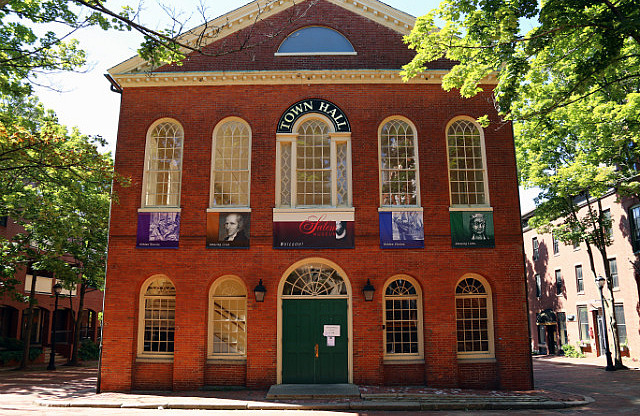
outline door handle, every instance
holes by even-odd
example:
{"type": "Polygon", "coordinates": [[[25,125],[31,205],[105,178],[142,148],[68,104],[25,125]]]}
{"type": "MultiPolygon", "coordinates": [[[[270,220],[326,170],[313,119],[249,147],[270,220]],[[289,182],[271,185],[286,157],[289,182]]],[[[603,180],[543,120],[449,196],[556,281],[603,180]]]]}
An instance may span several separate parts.
{"type": "Polygon", "coordinates": [[[314,351],[315,358],[318,358],[319,356],[319,345],[317,344],[315,344],[314,351]]]}

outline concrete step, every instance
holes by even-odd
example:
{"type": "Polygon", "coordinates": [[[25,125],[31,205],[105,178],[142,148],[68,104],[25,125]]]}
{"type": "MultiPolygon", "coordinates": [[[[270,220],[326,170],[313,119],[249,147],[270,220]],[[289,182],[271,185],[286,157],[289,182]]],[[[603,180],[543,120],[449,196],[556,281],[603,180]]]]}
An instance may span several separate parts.
{"type": "Polygon", "coordinates": [[[286,384],[272,385],[268,391],[266,398],[271,399],[327,399],[350,398],[360,398],[360,392],[358,386],[344,383],[346,384],[286,384]]]}

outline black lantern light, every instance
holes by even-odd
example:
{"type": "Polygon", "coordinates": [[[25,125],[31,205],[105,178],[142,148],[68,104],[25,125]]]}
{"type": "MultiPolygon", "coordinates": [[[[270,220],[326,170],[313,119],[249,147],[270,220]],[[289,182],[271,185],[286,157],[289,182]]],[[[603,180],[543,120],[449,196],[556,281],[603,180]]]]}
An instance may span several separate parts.
{"type": "Polygon", "coordinates": [[[373,299],[374,294],[375,290],[374,286],[371,283],[369,278],[366,285],[363,288],[363,292],[365,300],[366,301],[372,301],[373,299]]]}
{"type": "Polygon", "coordinates": [[[258,284],[254,289],[254,293],[256,302],[263,302],[267,290],[266,289],[263,285],[262,283],[262,279],[260,279],[258,284]]]}
{"type": "Polygon", "coordinates": [[[48,370],[56,370],[55,363],[56,338],[56,317],[58,306],[58,299],[60,294],[62,290],[62,286],[60,283],[56,283],[53,287],[53,291],[55,296],[54,310],[53,312],[52,327],[51,350],[49,363],[47,369],[48,370]]]}

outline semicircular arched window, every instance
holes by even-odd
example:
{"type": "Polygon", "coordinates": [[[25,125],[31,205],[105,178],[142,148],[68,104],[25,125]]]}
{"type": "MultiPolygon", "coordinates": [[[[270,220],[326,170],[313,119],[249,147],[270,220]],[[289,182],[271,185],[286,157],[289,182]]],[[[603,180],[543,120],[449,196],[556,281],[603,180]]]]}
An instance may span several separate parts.
{"type": "Polygon", "coordinates": [[[422,315],[421,292],[416,283],[403,276],[399,276],[388,283],[384,291],[384,305],[383,314],[385,349],[385,359],[406,359],[423,357],[422,315]]]}
{"type": "Polygon", "coordinates": [[[468,277],[461,280],[458,284],[455,291],[457,335],[457,350],[459,359],[470,358],[493,357],[494,353],[492,313],[492,307],[490,289],[479,280],[473,277],[468,277]]]}
{"type": "Polygon", "coordinates": [[[246,356],[247,291],[244,285],[238,278],[226,277],[217,282],[212,288],[210,300],[209,334],[210,334],[209,354],[211,358],[242,358],[246,356]]]}
{"type": "Polygon", "coordinates": [[[308,26],[295,31],[288,36],[281,44],[275,55],[320,54],[345,54],[354,55],[356,53],[352,45],[346,37],[337,31],[327,27],[319,26],[308,26]]]}
{"type": "Polygon", "coordinates": [[[318,263],[310,263],[299,267],[289,274],[285,282],[282,295],[305,296],[347,296],[347,289],[343,277],[333,268],[324,264],[318,263]]]}

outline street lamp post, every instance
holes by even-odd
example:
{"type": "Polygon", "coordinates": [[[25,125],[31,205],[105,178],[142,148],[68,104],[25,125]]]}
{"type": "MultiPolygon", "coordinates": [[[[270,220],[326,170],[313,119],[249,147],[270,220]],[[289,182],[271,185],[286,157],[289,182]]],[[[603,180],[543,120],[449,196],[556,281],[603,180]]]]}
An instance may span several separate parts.
{"type": "Polygon", "coordinates": [[[58,299],[62,289],[62,285],[60,283],[56,283],[53,287],[54,292],[55,296],[55,301],[53,314],[52,325],[52,330],[51,349],[50,358],[47,370],[56,370],[55,361],[56,339],[56,317],[58,306],[58,299]]]}
{"type": "Polygon", "coordinates": [[[602,307],[603,330],[604,334],[604,346],[607,364],[605,370],[608,371],[615,371],[616,369],[612,361],[611,353],[609,347],[607,325],[604,300],[603,293],[603,288],[607,279],[599,275],[596,279],[596,283],[599,289],[601,299],[602,307]]]}

